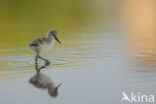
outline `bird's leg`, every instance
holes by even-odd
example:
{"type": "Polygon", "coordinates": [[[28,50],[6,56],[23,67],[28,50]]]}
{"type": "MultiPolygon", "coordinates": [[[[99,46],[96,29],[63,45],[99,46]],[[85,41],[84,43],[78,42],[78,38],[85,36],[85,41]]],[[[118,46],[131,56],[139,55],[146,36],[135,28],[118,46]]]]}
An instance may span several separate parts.
{"type": "Polygon", "coordinates": [[[38,56],[40,55],[36,55],[35,58],[35,66],[39,65],[38,64],[38,56]]]}
{"type": "Polygon", "coordinates": [[[47,67],[44,65],[40,67],[39,68],[37,64],[35,64],[35,68],[37,73],[39,73],[41,69],[43,69],[47,67]]]}
{"type": "Polygon", "coordinates": [[[38,58],[39,58],[45,61],[47,63],[44,65],[49,66],[50,64],[50,62],[46,59],[42,57],[39,55],[38,54],[38,58]]]}
{"type": "Polygon", "coordinates": [[[37,64],[35,62],[35,68],[37,73],[41,72],[40,71],[40,69],[39,69],[37,64]]]}
{"type": "Polygon", "coordinates": [[[35,68],[37,73],[41,71],[39,69],[38,66],[38,55],[36,55],[35,58],[35,68]]]}

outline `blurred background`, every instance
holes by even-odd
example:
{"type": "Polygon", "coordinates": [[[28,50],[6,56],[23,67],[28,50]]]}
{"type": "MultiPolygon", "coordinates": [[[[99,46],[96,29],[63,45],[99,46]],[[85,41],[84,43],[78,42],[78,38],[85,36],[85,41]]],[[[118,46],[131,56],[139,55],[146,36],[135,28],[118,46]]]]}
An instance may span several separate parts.
{"type": "Polygon", "coordinates": [[[35,103],[41,104],[45,103],[84,104],[94,104],[113,103],[120,104],[123,91],[130,93],[131,91],[136,92],[140,92],[144,94],[155,94],[156,80],[156,5],[156,0],[0,0],[0,103],[7,104],[13,102],[17,104],[26,103],[34,104],[35,103]],[[43,70],[44,73],[50,76],[55,83],[63,82],[63,84],[60,90],[60,96],[56,99],[51,99],[48,94],[35,88],[28,83],[28,78],[35,74],[34,67],[34,53],[30,51],[27,44],[37,37],[44,36],[52,27],[58,30],[60,40],[62,41],[63,45],[55,44],[55,47],[43,57],[47,57],[52,61],[52,65],[46,69],[43,70]]]}
{"type": "Polygon", "coordinates": [[[0,26],[1,30],[1,35],[4,34],[0,41],[2,45],[6,44],[5,41],[7,41],[11,43],[17,41],[28,41],[32,39],[37,36],[45,35],[45,34],[48,30],[52,28],[56,28],[59,32],[60,34],[62,33],[66,33],[92,31],[104,31],[109,28],[110,28],[109,24],[115,24],[115,20],[119,17],[116,16],[121,12],[118,12],[120,8],[119,7],[120,3],[118,1],[110,0],[96,0],[98,1],[90,0],[82,0],[78,1],[68,0],[45,0],[47,1],[41,0],[26,0],[28,1],[20,0],[13,1],[11,0],[1,0],[0,2],[1,6],[0,11],[1,9],[1,18],[0,16],[1,22],[0,26]]]}

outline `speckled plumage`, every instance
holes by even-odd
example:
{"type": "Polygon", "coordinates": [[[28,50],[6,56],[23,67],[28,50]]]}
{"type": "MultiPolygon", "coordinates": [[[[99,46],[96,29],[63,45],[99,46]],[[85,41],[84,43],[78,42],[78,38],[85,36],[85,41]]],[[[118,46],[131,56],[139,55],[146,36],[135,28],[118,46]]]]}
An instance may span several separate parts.
{"type": "Polygon", "coordinates": [[[36,73],[36,75],[35,75],[31,78],[30,78],[29,82],[35,86],[36,87],[42,89],[47,89],[50,96],[55,97],[59,96],[58,95],[58,89],[61,85],[63,83],[61,83],[57,86],[55,87],[53,82],[49,77],[44,74],[39,72],[40,73],[36,73]]]}
{"type": "Polygon", "coordinates": [[[34,51],[36,53],[35,62],[36,64],[38,60],[38,58],[45,61],[47,64],[45,65],[49,65],[51,63],[46,59],[41,57],[40,54],[46,52],[50,49],[51,49],[55,42],[56,39],[60,44],[62,43],[58,40],[57,35],[57,31],[54,29],[53,29],[49,31],[47,35],[47,36],[39,38],[38,38],[34,40],[30,43],[29,44],[30,49],[34,51]]]}
{"type": "Polygon", "coordinates": [[[46,52],[51,48],[52,48],[52,47],[54,44],[55,40],[54,36],[50,34],[50,32],[47,33],[49,34],[45,37],[38,38],[34,40],[30,43],[29,44],[30,49],[34,51],[38,54],[46,52]]]}

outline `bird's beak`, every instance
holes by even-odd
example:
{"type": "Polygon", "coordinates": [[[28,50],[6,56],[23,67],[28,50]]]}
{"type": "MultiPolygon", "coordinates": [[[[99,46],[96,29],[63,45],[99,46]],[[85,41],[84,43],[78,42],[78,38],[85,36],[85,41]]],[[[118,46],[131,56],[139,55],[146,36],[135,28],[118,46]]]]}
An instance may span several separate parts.
{"type": "Polygon", "coordinates": [[[63,84],[61,83],[55,88],[57,89],[63,84]]]}
{"type": "Polygon", "coordinates": [[[58,39],[56,35],[54,35],[55,39],[55,41],[56,39],[58,43],[62,44],[60,40],[58,39]]]}
{"type": "Polygon", "coordinates": [[[61,82],[58,86],[56,86],[54,91],[55,93],[59,90],[58,89],[62,84],[61,82]]]}

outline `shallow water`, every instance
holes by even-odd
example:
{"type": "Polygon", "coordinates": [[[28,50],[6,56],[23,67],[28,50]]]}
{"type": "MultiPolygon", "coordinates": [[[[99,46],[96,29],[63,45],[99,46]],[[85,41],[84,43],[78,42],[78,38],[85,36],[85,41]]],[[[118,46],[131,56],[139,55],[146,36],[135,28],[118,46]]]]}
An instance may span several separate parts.
{"type": "MultiPolygon", "coordinates": [[[[34,58],[34,54],[25,46],[19,48],[13,49],[1,49],[0,70],[1,75],[0,76],[0,97],[1,95],[0,102],[7,104],[13,102],[17,104],[24,103],[36,103],[40,104],[45,103],[53,103],[78,104],[82,103],[83,104],[88,103],[93,104],[97,103],[101,104],[106,102],[109,103],[120,102],[122,95],[123,90],[128,93],[132,92],[139,92],[147,94],[155,94],[155,89],[156,85],[155,80],[156,76],[155,69],[155,53],[150,52],[146,52],[146,50],[134,50],[138,52],[135,56],[134,52],[128,51],[137,48],[126,46],[130,44],[135,42],[120,34],[108,32],[101,33],[81,33],[73,34],[74,38],[63,39],[63,46],[56,43],[58,47],[55,47],[48,53],[43,57],[47,57],[53,63],[46,68],[41,70],[41,72],[50,77],[53,82],[57,85],[61,82],[63,83],[59,90],[59,94],[57,98],[52,98],[48,95],[47,91],[37,89],[29,83],[29,78],[35,75],[34,58]],[[114,99],[113,101],[110,99],[114,99]]],[[[40,65],[44,64],[41,60],[40,65]]]]}
{"type": "MultiPolygon", "coordinates": [[[[102,17],[100,10],[99,14],[94,11],[92,14],[92,18],[88,19],[89,13],[94,10],[83,6],[79,11],[79,6],[75,4],[74,10],[69,9],[72,8],[67,4],[62,7],[62,1],[59,7],[52,7],[57,9],[59,16],[53,17],[52,14],[46,15],[41,15],[37,11],[38,9],[44,14],[45,11],[50,12],[47,2],[39,2],[40,6],[32,7],[36,3],[28,0],[28,4],[31,2],[28,10],[23,8],[28,5],[24,4],[21,8],[21,1],[15,4],[20,8],[18,11],[13,2],[3,2],[4,6],[2,7],[5,15],[0,18],[2,24],[0,25],[1,29],[0,34],[1,35],[0,42],[0,104],[43,104],[51,104],[49,103],[59,104],[121,104],[122,92],[129,94],[132,92],[144,94],[148,95],[152,94],[156,97],[156,43],[155,32],[146,30],[139,32],[133,32],[118,30],[118,25],[109,20],[104,18],[100,19],[93,19],[97,15],[102,17]],[[36,73],[34,62],[34,58],[35,54],[28,49],[28,43],[37,37],[44,36],[45,34],[51,27],[55,27],[58,31],[59,37],[63,44],[61,45],[56,42],[52,50],[42,56],[50,60],[52,64],[41,70],[42,73],[49,77],[56,87],[59,83],[63,83],[58,90],[58,97],[56,98],[51,97],[46,89],[35,88],[29,81],[36,73]],[[59,22],[59,17],[63,17],[65,18],[59,22]],[[70,16],[67,15],[62,15],[68,12],[70,16]],[[69,17],[72,15],[76,16],[76,18],[69,17]],[[36,11],[35,15],[31,9],[36,11]],[[39,9],[43,5],[44,9],[39,9]],[[75,14],[75,10],[80,12],[75,14]],[[15,13],[17,15],[11,15],[11,13],[15,13]],[[26,12],[27,16],[24,18],[25,14],[26,12]],[[40,16],[39,18],[35,19],[34,18],[40,16]],[[83,11],[81,15],[79,13],[83,11]],[[98,23],[102,21],[102,24],[98,23]],[[10,28],[10,31],[6,30],[10,28]]],[[[38,64],[42,66],[45,63],[41,60],[38,64]]],[[[94,9],[100,5],[100,0],[99,4],[94,7],[94,9]]],[[[61,2],[54,1],[56,4],[61,2]]],[[[55,15],[58,14],[53,11],[55,15]]],[[[93,4],[89,4],[90,6],[94,4],[92,1],[93,4]]]]}

